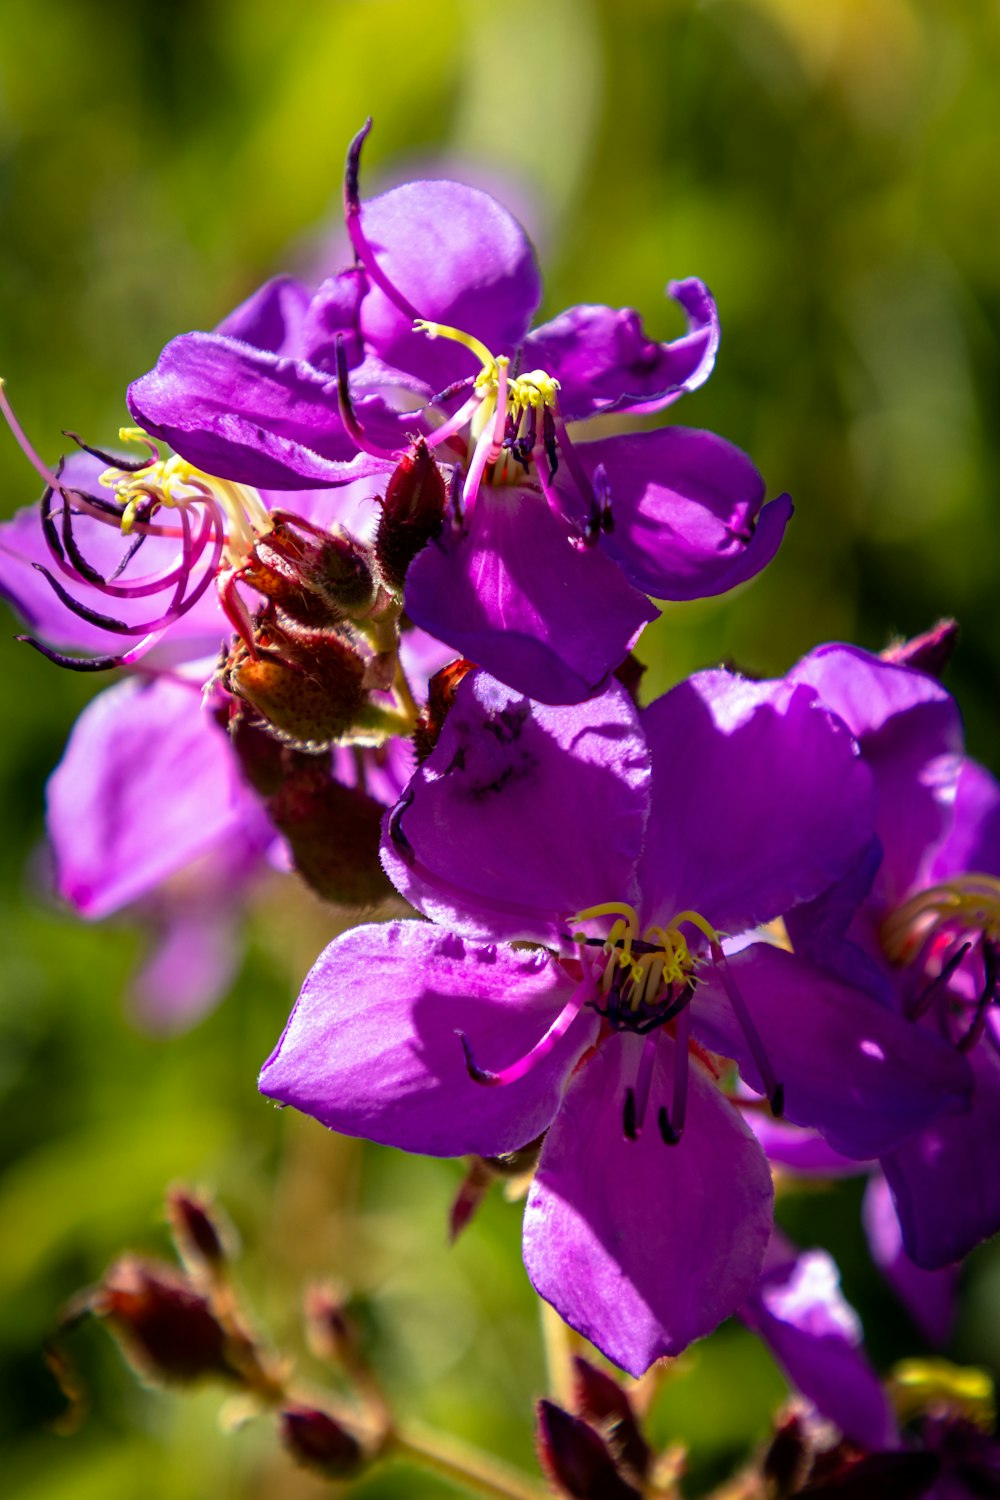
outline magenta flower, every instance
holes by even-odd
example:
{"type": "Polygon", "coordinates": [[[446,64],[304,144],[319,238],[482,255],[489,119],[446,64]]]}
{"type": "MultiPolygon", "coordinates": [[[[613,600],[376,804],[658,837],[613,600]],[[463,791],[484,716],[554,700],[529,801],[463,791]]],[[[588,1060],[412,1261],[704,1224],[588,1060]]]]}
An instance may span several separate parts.
{"type": "Polygon", "coordinates": [[[828,645],[805,658],[788,677],[812,684],[851,730],[875,776],[879,797],[876,844],[850,877],[788,919],[795,951],[871,992],[914,1027],[946,1039],[974,1081],[971,1109],[936,1119],[880,1157],[899,1218],[905,1251],[918,1268],[937,1269],[956,1261],[1000,1226],[1000,1193],[992,1146],[1000,1123],[1000,1036],[996,1007],[1000,969],[1000,788],[987,771],[962,755],[961,721],[954,700],[933,677],[849,647],[828,645]]]}
{"type": "Polygon", "coordinates": [[[359,928],[332,944],[314,967],[280,1043],[261,1074],[262,1091],[344,1132],[435,1155],[499,1155],[546,1136],[525,1214],[524,1249],[527,1269],[539,1293],[622,1367],[634,1373],[710,1330],[750,1294],[771,1232],[771,1186],[766,1160],[733,1100],[729,1071],[718,1055],[734,1059],[747,1082],[793,1121],[818,1127],[841,1152],[863,1158],[897,1141],[961,1095],[965,1074],[950,1048],[830,976],[806,984],[796,958],[766,943],[722,944],[811,896],[849,869],[871,837],[871,778],[848,736],[807,687],[750,683],[713,671],[681,685],[640,715],[619,688],[574,709],[535,706],[479,672],[463,682],[436,747],[386,821],[385,866],[403,895],[434,921],[359,928]]]}
{"type": "Polygon", "coordinates": [[[600,689],[655,611],[645,596],[687,600],[721,592],[755,575],[773,557],[792,509],[786,496],[764,506],[764,481],[745,454],[711,433],[678,428],[576,442],[566,426],[611,411],[636,415],[660,410],[707,379],[714,361],[719,329],[714,302],[697,279],[670,284],[688,319],[688,333],[669,344],[648,340],[637,313],[598,306],[576,307],[529,333],[541,290],[533,251],[521,226],[487,194],[453,182],[415,182],[361,205],[356,181],[363,130],[349,156],[345,209],[357,264],[324,283],[313,296],[289,279],[271,283],[213,333],[186,334],[167,345],[155,369],[132,385],[128,402],[138,422],[206,471],[240,483],[290,489],[340,482],[394,466],[414,434],[421,433],[453,475],[453,522],[415,558],[406,581],[406,610],[428,632],[540,702],[579,701],[600,689]]]}

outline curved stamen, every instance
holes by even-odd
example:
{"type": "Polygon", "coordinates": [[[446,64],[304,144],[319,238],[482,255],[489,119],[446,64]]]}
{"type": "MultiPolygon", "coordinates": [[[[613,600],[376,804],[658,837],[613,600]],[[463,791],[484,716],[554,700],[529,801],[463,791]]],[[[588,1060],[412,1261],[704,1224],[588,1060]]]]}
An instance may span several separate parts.
{"type": "Polygon", "coordinates": [[[367,437],[363,426],[357,417],[350,391],[348,370],[343,335],[338,333],[335,340],[335,351],[339,414],[345,429],[357,447],[372,456],[397,464],[402,456],[401,451],[385,449],[367,437]]]}
{"type": "Polygon", "coordinates": [[[456,1030],[455,1034],[460,1040],[464,1051],[467,1071],[474,1082],[487,1086],[500,1086],[515,1082],[532,1070],[548,1056],[556,1044],[566,1033],[592,994],[593,987],[590,975],[586,975],[544,1034],[525,1055],[504,1069],[495,1071],[481,1067],[476,1062],[470,1042],[464,1031],[456,1030]]]}
{"type": "Polygon", "coordinates": [[[685,1126],[689,1070],[689,1047],[691,1020],[690,1009],[684,1009],[678,1019],[675,1036],[673,1095],[669,1112],[663,1105],[658,1112],[658,1127],[665,1144],[676,1145],[680,1140],[685,1126]]]}
{"type": "Polygon", "coordinates": [[[387,277],[379,266],[376,256],[362,229],[359,178],[361,149],[372,127],[372,120],[370,116],[351,142],[348,152],[345,171],[344,192],[345,223],[356,256],[371,280],[406,317],[412,320],[418,319],[420,314],[387,277]]]}
{"type": "Polygon", "coordinates": [[[780,1118],[784,1111],[784,1084],[778,1081],[759,1033],[729,968],[727,960],[720,943],[714,941],[711,946],[712,957],[737,1021],[745,1036],[760,1077],[773,1115],[780,1118]]]}

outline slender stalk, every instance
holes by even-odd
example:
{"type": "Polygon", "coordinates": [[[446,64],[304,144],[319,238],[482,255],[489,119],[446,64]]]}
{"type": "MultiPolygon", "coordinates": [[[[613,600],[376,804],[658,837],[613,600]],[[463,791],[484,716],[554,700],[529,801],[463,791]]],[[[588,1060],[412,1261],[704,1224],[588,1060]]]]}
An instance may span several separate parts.
{"type": "Polygon", "coordinates": [[[553,1307],[540,1298],[539,1305],[549,1396],[560,1406],[567,1409],[571,1407],[574,1388],[574,1375],[572,1358],[571,1331],[553,1307]]]}
{"type": "Polygon", "coordinates": [[[549,1500],[550,1491],[495,1458],[451,1436],[417,1426],[409,1425],[390,1434],[383,1456],[404,1459],[432,1472],[467,1492],[493,1500],[549,1500]]]}

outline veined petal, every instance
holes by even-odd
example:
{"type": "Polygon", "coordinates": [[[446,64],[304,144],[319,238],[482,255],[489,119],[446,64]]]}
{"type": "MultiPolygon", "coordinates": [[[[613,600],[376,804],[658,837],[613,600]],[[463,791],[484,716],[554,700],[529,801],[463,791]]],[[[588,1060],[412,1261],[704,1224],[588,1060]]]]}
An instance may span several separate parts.
{"type": "Polygon", "coordinates": [[[570,917],[587,906],[610,899],[634,900],[634,870],[643,838],[649,791],[649,759],[632,702],[617,683],[602,696],[573,708],[551,709],[528,700],[479,671],[462,681],[435,750],[417,771],[396,810],[388,817],[383,838],[383,863],[396,888],[423,913],[473,935],[528,939],[563,947],[570,917]]]}
{"type": "Polygon", "coordinates": [[[756,575],[774,557],[793,509],[788,495],[764,505],[765,484],[757,468],[740,449],[707,431],[670,426],[659,430],[608,438],[577,445],[576,452],[590,476],[603,464],[614,517],[614,531],[603,537],[601,544],[635,586],[657,598],[683,601],[719,594],[756,575]]]}
{"type": "MultiPolygon", "coordinates": [[[[818,1129],[835,1150],[848,1157],[865,1161],[890,1148],[943,1111],[968,1105],[973,1080],[966,1059],[944,1040],[896,1015],[867,995],[772,945],[757,943],[728,959],[729,970],[744,1000],[784,1094],[785,1117],[792,1123],[818,1129]]],[[[712,1050],[737,1060],[743,1080],[762,1093],[764,1086],[743,1031],[732,1010],[719,977],[706,964],[692,1004],[692,1023],[697,1037],[712,1050]]]]}
{"type": "MultiPolygon", "coordinates": [[[[362,204],[361,227],[383,274],[424,319],[455,327],[483,342],[495,354],[513,354],[523,339],[541,296],[540,276],[531,244],[519,222],[486,192],[449,180],[406,183],[362,204]]],[[[472,356],[453,342],[413,333],[411,321],[378,287],[372,286],[362,302],[360,323],[365,339],[385,361],[421,376],[437,391],[463,375],[478,373],[472,356]]]]}
{"type": "Polygon", "coordinates": [[[91,702],[76,723],[65,752],[48,785],[48,829],[55,850],[58,892],[88,918],[101,918],[136,900],[210,848],[236,835],[248,821],[262,818],[256,799],[243,787],[226,735],[202,708],[200,686],[162,678],[149,682],[130,680],[116,684],[91,702]]]}
{"type": "Polygon", "coordinates": [[[715,302],[704,283],[695,278],[671,282],[666,289],[687,315],[688,329],[682,337],[663,343],[649,339],[637,311],[596,305],[574,306],[532,331],[524,343],[522,368],[542,368],[560,382],[559,404],[565,421],[579,420],[609,410],[643,413],[661,410],[685,392],[701,386],[712,372],[719,343],[719,322],[715,302]]]}
{"type": "Polygon", "coordinates": [[[907,1254],[919,1267],[934,1271],[961,1259],[981,1241],[1000,1229],[1000,1175],[996,1168],[996,1142],[1000,1133],[1000,1061],[988,1041],[975,1048],[968,1058],[975,1072],[975,1092],[971,1109],[963,1115],[943,1116],[906,1140],[882,1158],[882,1166],[893,1197],[907,1254]]]}
{"type": "Polygon", "coordinates": [[[165,441],[190,462],[213,475],[262,488],[298,489],[343,483],[390,466],[357,451],[340,420],[336,379],[303,362],[283,357],[216,334],[194,333],[178,336],[165,347],[154,369],[130,385],[127,404],[135,419],[154,436],[165,441]]]}
{"type": "Polygon", "coordinates": [[[416,921],[356,928],[330,944],[311,971],[280,1042],[261,1072],[260,1089],[269,1097],[302,1110],[332,1129],[428,1155],[501,1154],[529,1144],[547,1127],[558,1108],[566,1080],[597,1033],[599,1018],[585,1009],[542,1061],[519,1080],[491,1087],[470,1078],[459,1033],[465,1033],[479,1063],[492,1069],[510,1066],[534,1046],[571,997],[577,982],[547,954],[467,942],[432,925],[416,921]]]}
{"type": "MultiPolygon", "coordinates": [[[[686,1129],[678,1144],[666,1146],[652,1119],[634,1142],[626,1139],[622,1126],[625,1089],[633,1083],[643,1039],[619,1034],[603,1044],[576,1074],[546,1140],[526,1206],[523,1257],[533,1285],[561,1316],[629,1374],[639,1376],[659,1356],[677,1354],[736,1310],[755,1284],[772,1227],[772,1187],[765,1157],[744,1122],[692,1059],[688,1088],[686,1129]]],[[[653,1101],[669,1099],[672,1086],[674,1043],[664,1033],[658,1038],[651,1092],[653,1101]]]]}
{"type": "Polygon", "coordinates": [[[721,671],[708,671],[683,682],[645,710],[642,717],[653,760],[653,792],[648,834],[639,876],[646,922],[670,920],[680,910],[695,908],[719,930],[734,935],[769,920],[823,890],[850,867],[871,841],[875,812],[871,776],[845,727],[816,700],[813,690],[780,682],[753,683],[721,671]]]}
{"type": "Polygon", "coordinates": [[[957,874],[973,871],[1000,877],[1000,785],[990,771],[964,756],[959,764],[950,824],[947,834],[936,851],[927,872],[927,883],[932,884],[957,874]]]}
{"type": "Polygon", "coordinates": [[[481,488],[466,534],[455,536],[447,529],[417,555],[406,576],[406,610],[417,624],[516,689],[545,703],[576,703],[600,691],[644,627],[659,611],[623,578],[618,568],[596,547],[579,550],[541,496],[523,487],[481,488]]]}

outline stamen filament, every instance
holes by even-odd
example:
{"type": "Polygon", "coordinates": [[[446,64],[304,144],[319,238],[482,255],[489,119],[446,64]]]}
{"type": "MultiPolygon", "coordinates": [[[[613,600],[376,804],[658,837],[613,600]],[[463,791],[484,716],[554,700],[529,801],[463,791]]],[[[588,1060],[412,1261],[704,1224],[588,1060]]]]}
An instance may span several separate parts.
{"type": "Polygon", "coordinates": [[[462,1043],[468,1072],[474,1082],[488,1086],[500,1086],[515,1082],[532,1070],[549,1055],[556,1044],[566,1033],[586,1003],[593,996],[593,986],[589,974],[576,988],[568,1001],[544,1034],[525,1055],[502,1070],[494,1071],[477,1065],[468,1037],[463,1030],[456,1030],[456,1035],[462,1043]]]}

